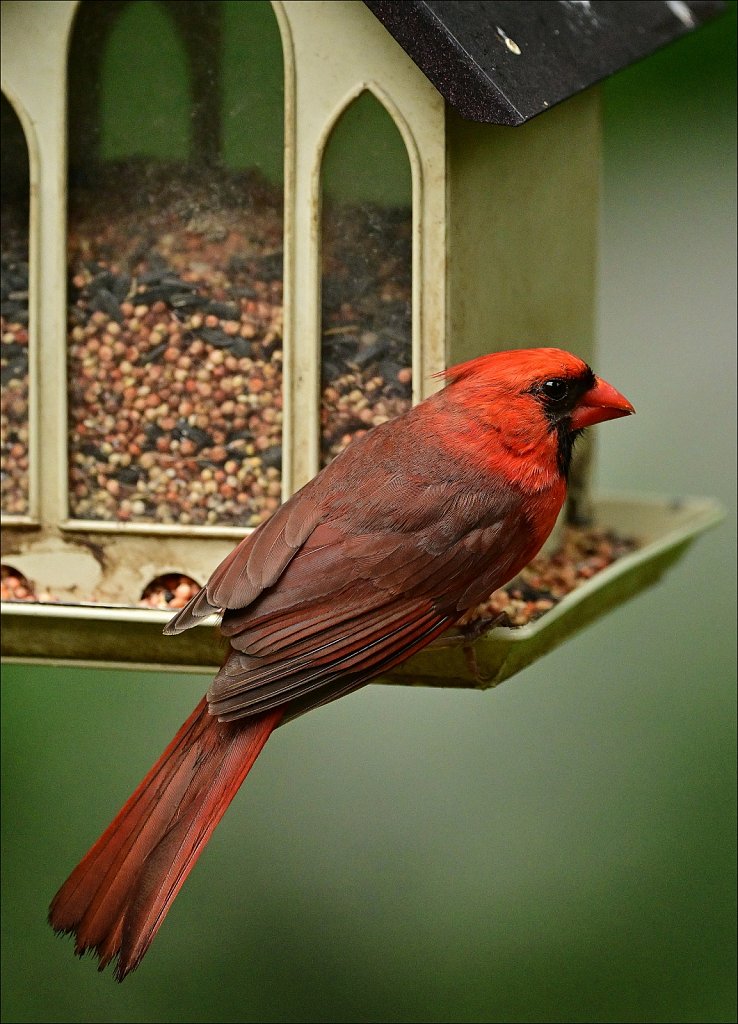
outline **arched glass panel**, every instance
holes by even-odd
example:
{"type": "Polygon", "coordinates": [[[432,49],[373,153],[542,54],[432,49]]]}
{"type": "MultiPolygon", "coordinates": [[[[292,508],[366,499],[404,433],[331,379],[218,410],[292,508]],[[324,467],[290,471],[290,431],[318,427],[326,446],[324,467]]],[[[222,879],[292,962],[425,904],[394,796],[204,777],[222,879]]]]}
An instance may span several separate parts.
{"type": "Polygon", "coordinates": [[[270,2],[83,3],[75,23],[69,69],[69,507],[72,518],[116,522],[254,527],[276,509],[281,496],[283,148],[283,61],[278,27],[270,2]]]}
{"type": "Polygon", "coordinates": [[[412,181],[408,155],[400,133],[384,106],[369,92],[364,92],[347,108],[332,131],[324,155],[322,174],[322,363],[321,462],[323,466],[368,429],[405,411],[411,405],[412,347],[412,181]]]}
{"type": "Polygon", "coordinates": [[[3,514],[26,516],[29,512],[29,326],[29,210],[30,188],[28,151],[24,132],[17,115],[4,94],[1,101],[2,143],[0,157],[2,168],[0,209],[1,307],[1,332],[0,357],[2,378],[0,392],[0,418],[1,422],[0,465],[1,506],[3,514]]]}

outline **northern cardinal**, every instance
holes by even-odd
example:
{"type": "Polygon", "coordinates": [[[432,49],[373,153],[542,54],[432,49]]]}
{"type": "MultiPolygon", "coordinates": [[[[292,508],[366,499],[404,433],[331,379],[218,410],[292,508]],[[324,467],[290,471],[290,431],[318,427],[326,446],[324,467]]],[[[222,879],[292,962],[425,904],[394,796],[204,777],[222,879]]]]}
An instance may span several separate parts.
{"type": "Polygon", "coordinates": [[[55,931],[76,934],[76,953],[94,950],[103,968],[117,956],[116,977],[120,981],[139,964],[194,863],[274,728],[294,717],[360,687],[429,644],[469,609],[514,577],[539,551],[563,506],[573,443],[584,427],[633,413],[632,405],[577,357],[555,348],[541,348],[489,354],[448,370],[445,388],[401,416],[366,433],[281,506],[274,516],[238,544],[199,592],[169,623],[164,632],[175,635],[217,612],[231,649],[206,695],[116,817],[59,890],[50,907],[49,920],[55,931]]]}

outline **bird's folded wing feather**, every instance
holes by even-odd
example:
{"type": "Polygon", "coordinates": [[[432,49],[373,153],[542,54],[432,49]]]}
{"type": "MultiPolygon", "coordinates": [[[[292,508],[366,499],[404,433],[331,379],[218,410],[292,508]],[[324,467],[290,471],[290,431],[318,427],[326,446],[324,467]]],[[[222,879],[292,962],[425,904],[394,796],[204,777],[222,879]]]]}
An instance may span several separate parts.
{"type": "Polygon", "coordinates": [[[355,688],[406,659],[453,623],[463,610],[456,605],[486,574],[485,556],[506,546],[498,541],[511,533],[516,510],[509,497],[442,472],[412,471],[412,466],[397,473],[379,461],[362,481],[365,498],[349,487],[322,487],[320,502],[310,484],[294,496],[265,524],[243,541],[215,571],[205,588],[174,618],[167,632],[178,632],[214,611],[223,610],[222,631],[230,640],[232,651],[207,693],[211,712],[226,720],[256,714],[287,703],[286,720],[355,688]]]}

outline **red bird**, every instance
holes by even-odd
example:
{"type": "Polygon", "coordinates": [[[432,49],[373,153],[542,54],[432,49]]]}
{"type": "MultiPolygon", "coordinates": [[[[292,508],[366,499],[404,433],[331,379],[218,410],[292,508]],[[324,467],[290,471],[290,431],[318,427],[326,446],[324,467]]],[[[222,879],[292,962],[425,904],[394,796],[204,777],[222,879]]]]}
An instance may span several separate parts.
{"type": "Polygon", "coordinates": [[[93,949],[103,968],[117,956],[116,977],[121,980],[140,963],[185,879],[268,738],[276,726],[362,686],[429,644],[469,609],[514,577],[539,551],[562,508],[573,443],[584,427],[633,413],[632,405],[577,357],[552,348],[494,353],[448,370],[446,387],[402,416],[375,428],[348,448],[233,550],[194,598],[168,623],[165,633],[177,634],[216,612],[222,615],[221,629],[231,648],[209,691],[114,820],[57,892],[48,917],[55,931],[75,933],[77,954],[93,949]]]}

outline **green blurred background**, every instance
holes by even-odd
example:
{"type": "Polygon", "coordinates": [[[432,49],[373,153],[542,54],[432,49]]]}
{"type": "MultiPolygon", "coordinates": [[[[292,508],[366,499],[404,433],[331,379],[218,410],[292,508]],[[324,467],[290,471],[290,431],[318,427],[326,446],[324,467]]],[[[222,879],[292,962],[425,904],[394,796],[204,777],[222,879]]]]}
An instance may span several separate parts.
{"type": "Polygon", "coordinates": [[[729,509],[728,521],[699,541],[662,584],[620,609],[501,688],[488,694],[372,686],[277,733],[177,900],[142,968],[121,987],[72,955],[71,943],[55,938],[44,920],[49,898],[189,712],[205,686],[204,678],[6,666],[3,680],[2,1019],[9,1022],[240,1022],[735,1021],[735,90],[735,5],[727,16],[605,84],[605,136],[598,371],[633,399],[638,418],[599,430],[600,489],[717,496],[729,509]]]}

